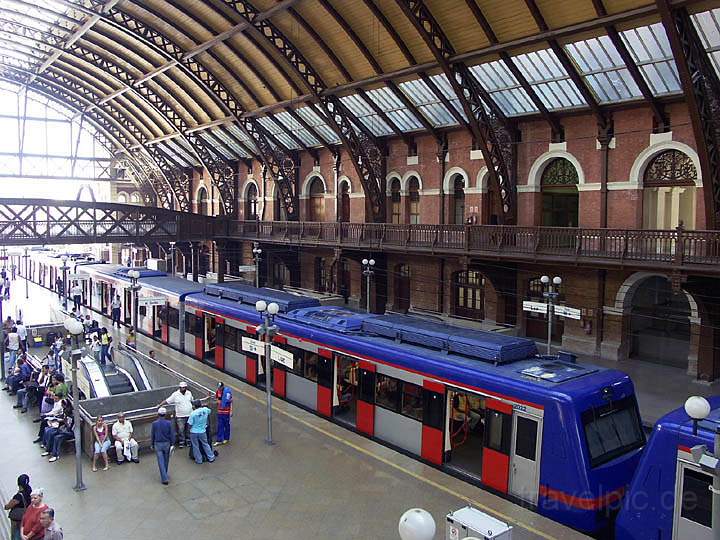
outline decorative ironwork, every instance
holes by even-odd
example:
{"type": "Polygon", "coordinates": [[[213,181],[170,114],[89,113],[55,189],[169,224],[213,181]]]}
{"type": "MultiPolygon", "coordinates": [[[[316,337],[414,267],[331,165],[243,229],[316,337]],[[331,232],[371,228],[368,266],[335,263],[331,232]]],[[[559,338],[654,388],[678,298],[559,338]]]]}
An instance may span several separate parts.
{"type": "Polygon", "coordinates": [[[451,86],[458,97],[471,128],[471,132],[485,159],[491,181],[497,185],[501,200],[503,223],[514,223],[516,210],[515,203],[516,182],[515,175],[515,151],[514,136],[504,115],[495,102],[487,93],[464,63],[450,64],[449,59],[455,55],[455,50],[447,37],[422,0],[395,0],[398,5],[420,34],[440,65],[451,86]]]}
{"type": "Polygon", "coordinates": [[[579,179],[577,170],[573,164],[568,160],[564,158],[555,158],[545,168],[542,174],[541,181],[541,185],[546,186],[566,186],[578,184],[579,179]]]}
{"type": "Polygon", "coordinates": [[[644,185],[649,186],[667,186],[694,185],[697,179],[697,171],[690,157],[686,154],[678,150],[667,150],[655,156],[645,170],[643,181],[644,185]]]}

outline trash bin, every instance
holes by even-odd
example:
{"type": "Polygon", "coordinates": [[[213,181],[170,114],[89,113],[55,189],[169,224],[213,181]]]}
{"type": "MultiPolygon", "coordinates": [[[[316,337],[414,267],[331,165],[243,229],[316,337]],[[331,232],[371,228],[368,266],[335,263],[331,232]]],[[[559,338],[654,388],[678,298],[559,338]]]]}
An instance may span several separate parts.
{"type": "Polygon", "coordinates": [[[486,540],[512,540],[512,527],[474,508],[467,506],[451,513],[446,516],[446,540],[461,540],[470,537],[486,540]]]}

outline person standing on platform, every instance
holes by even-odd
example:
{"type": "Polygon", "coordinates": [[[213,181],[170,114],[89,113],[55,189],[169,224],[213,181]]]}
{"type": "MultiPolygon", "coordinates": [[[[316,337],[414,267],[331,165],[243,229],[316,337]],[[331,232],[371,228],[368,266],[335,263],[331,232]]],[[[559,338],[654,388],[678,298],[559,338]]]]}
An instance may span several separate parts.
{"type": "Polygon", "coordinates": [[[76,281],[70,290],[71,296],[73,300],[74,308],[79,314],[81,308],[82,300],[82,288],[77,281],[76,281]]]}
{"type": "Polygon", "coordinates": [[[111,327],[117,324],[118,330],[121,326],[120,321],[121,307],[121,303],[120,296],[116,295],[111,304],[111,314],[112,322],[111,327]]]}
{"type": "Polygon", "coordinates": [[[7,336],[7,346],[9,357],[8,374],[12,374],[13,370],[15,366],[20,348],[20,339],[19,335],[15,326],[13,326],[7,336]]]}
{"type": "Polygon", "coordinates": [[[175,406],[175,415],[177,427],[179,447],[182,448],[188,443],[187,426],[188,419],[192,411],[192,406],[193,396],[188,387],[186,381],[181,381],[177,390],[172,393],[168,398],[159,404],[160,407],[167,404],[175,406]]]}
{"type": "Polygon", "coordinates": [[[215,397],[217,401],[217,430],[216,439],[214,446],[225,444],[230,441],[230,419],[232,415],[232,404],[233,398],[232,391],[229,387],[224,385],[223,382],[219,382],[215,397]]]}
{"type": "Polygon", "coordinates": [[[6,334],[10,332],[12,328],[15,324],[11,316],[9,314],[3,323],[4,330],[6,334]]]}
{"type": "Polygon", "coordinates": [[[64,539],[62,528],[58,526],[56,521],[54,519],[54,511],[51,507],[41,513],[40,521],[44,529],[44,533],[43,540],[62,540],[64,539]]]}
{"type": "Polygon", "coordinates": [[[193,456],[197,464],[203,464],[203,454],[210,464],[215,461],[215,455],[208,441],[206,432],[211,411],[208,407],[202,405],[200,400],[192,400],[192,406],[193,410],[188,420],[188,424],[190,427],[190,437],[193,456]]]}
{"type": "Polygon", "coordinates": [[[31,494],[32,490],[30,484],[30,477],[26,474],[22,474],[17,478],[18,492],[4,505],[4,509],[9,511],[9,517],[11,524],[11,540],[21,540],[21,521],[26,509],[31,505],[31,494]]]}
{"type": "Polygon", "coordinates": [[[9,301],[10,297],[10,291],[11,283],[8,277],[5,277],[3,281],[3,287],[4,299],[9,301]]]}
{"type": "Polygon", "coordinates": [[[100,361],[101,366],[105,365],[107,360],[109,357],[109,347],[110,343],[109,339],[110,337],[106,328],[104,326],[100,332],[100,342],[101,346],[100,361]]]}
{"type": "Polygon", "coordinates": [[[28,336],[27,328],[26,327],[21,320],[17,320],[16,327],[17,331],[23,351],[28,352],[27,336],[28,336]]]}
{"type": "Polygon", "coordinates": [[[55,288],[58,295],[58,298],[61,300],[64,293],[64,284],[62,278],[58,276],[55,281],[55,288]]]}
{"type": "Polygon", "coordinates": [[[16,266],[13,262],[13,264],[11,264],[11,279],[14,281],[16,278],[16,266]]]}
{"type": "Polygon", "coordinates": [[[44,532],[43,528],[40,522],[40,516],[43,511],[47,509],[47,505],[43,503],[43,489],[36,489],[31,494],[31,503],[24,513],[21,523],[21,536],[22,540],[38,540],[43,538],[44,532]]]}
{"type": "Polygon", "coordinates": [[[136,349],[136,335],[135,333],[131,328],[126,338],[126,346],[132,349],[136,349]]]}
{"type": "Polygon", "coordinates": [[[153,422],[151,428],[151,447],[156,453],[161,480],[161,484],[168,485],[169,481],[168,471],[170,459],[174,445],[175,434],[173,424],[166,417],[167,411],[165,407],[158,408],[158,419],[153,422]]]}

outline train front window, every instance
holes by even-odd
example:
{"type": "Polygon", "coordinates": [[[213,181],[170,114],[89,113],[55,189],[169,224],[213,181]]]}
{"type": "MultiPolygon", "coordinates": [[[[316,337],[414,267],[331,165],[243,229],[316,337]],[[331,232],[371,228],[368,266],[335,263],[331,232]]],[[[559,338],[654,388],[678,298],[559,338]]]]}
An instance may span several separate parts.
{"type": "Polygon", "coordinates": [[[587,440],[592,468],[605,463],[645,444],[645,438],[641,425],[637,405],[634,397],[630,397],[599,407],[589,409],[582,414],[582,419],[587,440]]]}

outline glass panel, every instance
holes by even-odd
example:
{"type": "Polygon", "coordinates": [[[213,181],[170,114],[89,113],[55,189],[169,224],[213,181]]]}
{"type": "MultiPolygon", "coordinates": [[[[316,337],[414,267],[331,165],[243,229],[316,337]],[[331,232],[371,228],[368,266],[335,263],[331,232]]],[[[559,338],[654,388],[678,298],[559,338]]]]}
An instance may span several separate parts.
{"type": "Polygon", "coordinates": [[[393,90],[387,87],[382,87],[367,92],[367,96],[386,113],[389,118],[403,131],[410,131],[423,129],[422,124],[412,112],[405,107],[398,97],[394,94],[393,90]]]}
{"type": "Polygon", "coordinates": [[[351,95],[340,98],[343,103],[370,132],[377,136],[389,135],[393,133],[392,129],[381,119],[379,115],[375,113],[369,104],[359,95],[351,95]]]}
{"type": "Polygon", "coordinates": [[[300,116],[310,125],[318,131],[320,135],[324,137],[326,141],[333,143],[339,143],[340,141],[335,132],[326,125],[314,108],[314,106],[307,106],[296,109],[296,113],[300,116]]]}
{"type": "Polygon", "coordinates": [[[653,94],[658,95],[679,92],[681,89],[676,67],[666,33],[660,22],[655,24],[632,29],[621,33],[622,38],[640,69],[653,94]]]}
{"type": "Polygon", "coordinates": [[[320,146],[321,142],[319,141],[294,118],[286,111],[282,111],[273,115],[276,121],[278,121],[308,146],[320,146]]]}
{"type": "Polygon", "coordinates": [[[709,55],[717,74],[720,76],[720,9],[716,9],[696,14],[692,16],[692,20],[705,47],[709,55]]]}
{"type": "Polygon", "coordinates": [[[452,115],[439,99],[432,91],[424,81],[418,80],[407,81],[399,84],[400,88],[411,101],[417,106],[421,113],[425,115],[429,122],[435,127],[456,125],[457,123],[452,115]]]}
{"type": "Polygon", "coordinates": [[[420,386],[407,382],[403,382],[402,405],[402,412],[403,414],[418,420],[422,420],[423,413],[422,394],[422,389],[420,386]]]}
{"type": "Polygon", "coordinates": [[[530,460],[535,461],[536,457],[537,435],[537,429],[538,425],[536,421],[522,416],[517,416],[517,423],[515,445],[515,454],[519,456],[530,460]]]}
{"type": "Polygon", "coordinates": [[[627,398],[600,408],[596,408],[585,411],[582,416],[592,467],[600,465],[644,444],[645,438],[641,428],[639,416],[634,398],[627,398]]]}
{"type": "Polygon", "coordinates": [[[376,392],[375,401],[376,405],[380,406],[395,412],[399,412],[400,408],[400,382],[399,380],[383,375],[379,374],[376,377],[376,392]]]}
{"type": "Polygon", "coordinates": [[[684,472],[681,503],[681,516],[686,519],[707,527],[712,527],[712,493],[710,490],[713,480],[711,476],[702,472],[686,468],[684,472]]]}
{"type": "Polygon", "coordinates": [[[560,109],[586,105],[576,87],[553,51],[549,49],[545,49],[511,57],[512,60],[535,90],[543,104],[550,109],[560,109]]]}

